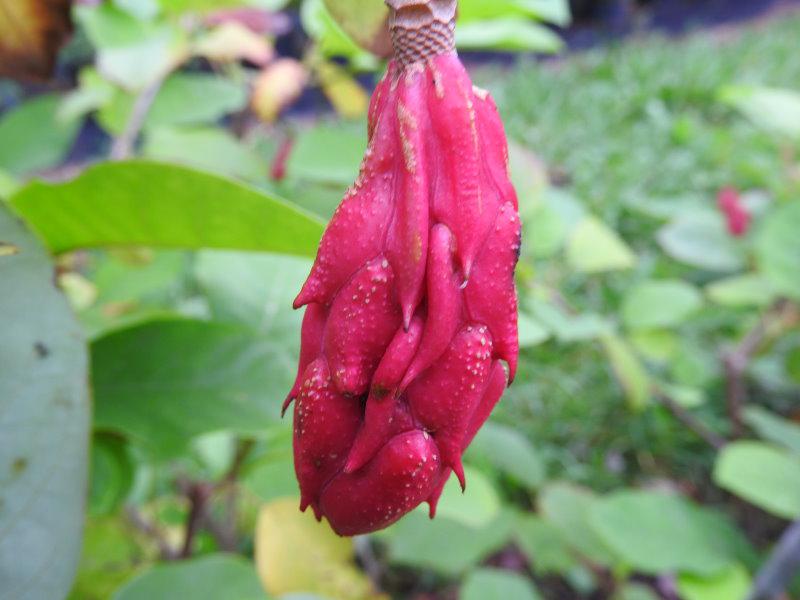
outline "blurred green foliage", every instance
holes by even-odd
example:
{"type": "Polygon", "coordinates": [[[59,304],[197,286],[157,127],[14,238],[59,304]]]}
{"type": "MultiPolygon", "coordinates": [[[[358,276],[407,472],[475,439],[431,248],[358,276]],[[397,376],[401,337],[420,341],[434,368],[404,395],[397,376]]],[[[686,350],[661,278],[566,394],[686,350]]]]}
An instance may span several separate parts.
{"type": "MultiPolygon", "coordinates": [[[[448,485],[434,521],[420,508],[386,531],[354,541],[341,540],[296,510],[290,425],[277,417],[295,367],[300,316],[289,307],[309,268],[322,227],[357,172],[366,134],[364,125],[332,118],[265,119],[274,106],[288,107],[306,83],[322,88],[342,115],[364,105],[355,71],[381,70],[380,60],[355,44],[320,0],[294,3],[254,0],[250,8],[297,10],[313,41],[297,63],[309,79],[263,78],[278,61],[271,32],[230,34],[239,17],[205,21],[220,4],[193,0],[117,1],[75,8],[82,34],[69,52],[85,57],[73,91],[37,97],[0,116],[0,138],[24,141],[0,148],[0,217],[13,209],[56,257],[57,278],[88,336],[94,404],[90,489],[83,552],[71,598],[303,598],[460,597],[468,599],[661,598],[665,580],[686,600],[741,598],[787,521],[800,517],[800,202],[800,56],[796,51],[797,15],[720,39],[702,33],[680,41],[638,40],[544,64],[522,56],[510,67],[475,67],[475,80],[495,94],[511,139],[511,167],[520,195],[526,234],[519,268],[521,361],[518,378],[467,454],[468,494],[448,485]],[[123,161],[94,166],[63,164],[78,131],[88,118],[111,140],[102,150],[123,161]],[[750,218],[745,235],[732,235],[716,197],[726,185],[736,189],[750,218]],[[334,70],[346,83],[325,81],[333,55],[347,59],[334,70]],[[68,183],[31,181],[38,174],[68,183]]],[[[565,1],[487,2],[462,2],[460,40],[463,48],[556,50],[559,41],[540,22],[566,23],[565,1]]],[[[63,586],[74,551],[63,555],[49,585],[63,586]]],[[[18,257],[7,234],[0,237],[0,269],[18,257]]],[[[51,508],[63,520],[82,508],[75,499],[51,508]]],[[[30,284],[27,272],[14,265],[11,289],[30,284]]],[[[77,476],[63,488],[79,499],[84,486],[77,476]]],[[[14,377],[0,361],[0,385],[14,377]]]]}

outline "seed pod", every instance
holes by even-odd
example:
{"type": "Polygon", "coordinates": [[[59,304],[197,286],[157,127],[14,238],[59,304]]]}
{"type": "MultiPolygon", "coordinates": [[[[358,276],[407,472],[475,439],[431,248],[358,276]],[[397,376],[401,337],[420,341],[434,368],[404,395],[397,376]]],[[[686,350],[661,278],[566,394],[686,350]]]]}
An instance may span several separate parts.
{"type": "Polygon", "coordinates": [[[516,195],[508,175],[508,150],[501,120],[488,93],[473,86],[453,47],[455,0],[389,0],[395,57],[373,95],[369,110],[368,147],[358,178],[329,223],[310,274],[294,304],[306,307],[297,380],[285,404],[295,399],[295,465],[302,496],[301,509],[310,506],[341,535],[362,534],[388,526],[426,500],[434,516],[437,500],[451,472],[466,486],[460,457],[498,402],[517,364],[517,301],[513,278],[520,245],[520,224],[516,195]]]}

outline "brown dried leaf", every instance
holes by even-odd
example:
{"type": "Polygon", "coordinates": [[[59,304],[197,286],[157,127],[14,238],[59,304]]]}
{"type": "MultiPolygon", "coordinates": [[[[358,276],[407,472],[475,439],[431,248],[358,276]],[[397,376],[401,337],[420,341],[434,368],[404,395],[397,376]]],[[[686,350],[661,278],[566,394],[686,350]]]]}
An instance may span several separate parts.
{"type": "Polygon", "coordinates": [[[46,79],[51,76],[58,50],[72,31],[70,16],[70,0],[0,0],[0,75],[16,79],[46,79]]]}

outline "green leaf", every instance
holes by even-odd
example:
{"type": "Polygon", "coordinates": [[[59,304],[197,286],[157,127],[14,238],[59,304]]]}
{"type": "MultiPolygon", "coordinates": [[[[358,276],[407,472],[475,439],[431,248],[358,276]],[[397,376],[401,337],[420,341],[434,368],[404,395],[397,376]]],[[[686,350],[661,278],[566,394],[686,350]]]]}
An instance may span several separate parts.
{"type": "Polygon", "coordinates": [[[388,20],[389,12],[384,2],[373,0],[324,0],[325,7],[345,33],[363,48],[378,55],[388,55],[391,51],[391,45],[388,33],[388,20]]]}
{"type": "Polygon", "coordinates": [[[722,101],[736,108],[757,125],[771,133],[800,138],[800,92],[794,90],[740,85],[724,87],[719,94],[722,101]]]}
{"type": "Polygon", "coordinates": [[[769,280],[759,274],[754,273],[739,276],[735,276],[715,281],[705,288],[706,295],[714,302],[722,306],[737,307],[763,307],[769,305],[775,298],[776,294],[769,280]]]}
{"type": "Polygon", "coordinates": [[[20,190],[12,199],[12,205],[24,216],[54,253],[85,247],[138,245],[179,248],[218,248],[263,251],[313,256],[324,227],[318,219],[286,202],[226,179],[178,166],[141,161],[105,163],[89,169],[73,181],[56,185],[34,182],[20,190]]]}
{"type": "Polygon", "coordinates": [[[800,455],[800,425],[779,416],[759,406],[749,406],[744,411],[744,420],[762,439],[781,445],[799,455],[800,455]]]}
{"type": "Polygon", "coordinates": [[[700,308],[702,304],[702,297],[694,286],[679,280],[650,280],[639,284],[628,292],[623,302],[621,310],[622,318],[628,327],[636,329],[647,329],[676,326],[683,322],[700,308]]]}
{"type": "Polygon", "coordinates": [[[60,98],[54,94],[45,94],[28,101],[21,105],[0,115],[0,140],[5,140],[0,146],[0,168],[12,175],[20,176],[54,167],[60,163],[72,145],[78,131],[79,122],[63,122],[56,119],[60,98]]]}
{"type": "Polygon", "coordinates": [[[591,507],[598,501],[597,496],[590,490],[565,482],[555,482],[545,487],[540,493],[538,503],[539,511],[546,521],[554,525],[573,549],[597,564],[610,566],[616,563],[616,559],[609,549],[602,540],[589,525],[589,515],[591,507]]]}
{"type": "Polygon", "coordinates": [[[266,166],[257,153],[235,137],[228,131],[222,128],[210,127],[185,128],[159,127],[149,130],[145,135],[142,150],[142,156],[149,159],[180,164],[201,169],[224,176],[239,178],[256,183],[266,181],[266,166]]]}
{"type": "Polygon", "coordinates": [[[633,583],[627,583],[614,595],[613,600],[660,600],[661,596],[655,593],[653,589],[643,584],[633,583]]]}
{"type": "MultiPolygon", "coordinates": [[[[464,525],[475,528],[484,527],[495,519],[500,511],[501,503],[500,497],[490,481],[480,471],[467,467],[465,472],[469,493],[462,492],[460,485],[455,477],[450,477],[446,484],[437,507],[437,516],[443,518],[449,518],[464,525]]],[[[427,511],[427,506],[422,509],[427,511]]]]}
{"type": "Polygon", "coordinates": [[[466,454],[467,460],[483,460],[488,462],[494,467],[507,474],[523,485],[531,489],[537,488],[542,482],[545,476],[545,469],[541,458],[527,438],[515,429],[493,422],[487,422],[480,430],[471,444],[466,454]]]}
{"type": "Polygon", "coordinates": [[[609,333],[613,330],[612,324],[602,316],[592,313],[586,313],[575,315],[569,315],[554,305],[540,300],[532,300],[530,304],[534,316],[541,326],[555,335],[559,342],[566,343],[595,339],[609,333]]]}
{"type": "Polygon", "coordinates": [[[111,514],[120,506],[127,496],[131,489],[135,472],[135,466],[124,438],[99,432],[93,435],[91,456],[89,510],[91,514],[95,516],[111,514]]]}
{"type": "Polygon", "coordinates": [[[595,502],[589,512],[589,521],[593,529],[602,539],[629,566],[644,573],[655,574],[678,571],[704,576],[713,575],[731,564],[735,548],[729,541],[730,525],[718,519],[716,513],[694,506],[679,496],[657,492],[625,490],[607,496],[595,502]]]}
{"type": "Polygon", "coordinates": [[[111,597],[115,591],[153,558],[146,548],[147,544],[138,539],[137,531],[133,527],[123,516],[92,518],[87,519],[84,535],[83,549],[76,581],[67,600],[106,600],[111,597]]]}
{"type": "Polygon", "coordinates": [[[556,53],[562,48],[563,42],[560,37],[551,30],[544,26],[525,18],[511,17],[499,17],[493,19],[471,22],[462,21],[456,30],[456,40],[458,48],[474,50],[479,49],[484,50],[488,49],[512,51],[529,51],[547,53],[556,53]]]}
{"type": "Polygon", "coordinates": [[[773,285],[778,292],[785,294],[795,299],[800,299],[800,234],[800,201],[794,201],[782,205],[767,216],[759,230],[756,242],[756,252],[758,263],[762,272],[773,285]]]}
{"type": "Polygon", "coordinates": [[[635,410],[641,409],[647,405],[650,399],[650,391],[651,385],[649,376],[644,366],[626,342],[616,335],[608,334],[601,337],[603,346],[615,375],[623,389],[628,400],[630,407],[635,410]]]}
{"type": "Polygon", "coordinates": [[[302,3],[300,12],[303,28],[313,38],[317,41],[320,52],[327,56],[341,56],[352,60],[364,66],[374,66],[376,61],[373,56],[367,53],[342,29],[328,10],[323,0],[306,0],[302,3]]]}
{"type": "Polygon", "coordinates": [[[0,253],[0,314],[3,342],[0,346],[0,500],[0,568],[3,597],[35,600],[64,597],[70,589],[79,558],[87,476],[90,403],[88,385],[88,359],[83,334],[64,297],[53,284],[54,268],[44,248],[0,202],[0,244],[16,249],[11,253],[0,253]]]}
{"type": "Polygon", "coordinates": [[[178,563],[157,565],[132,580],[114,595],[114,600],[152,600],[162,598],[183,598],[195,600],[267,600],[252,563],[238,556],[222,554],[214,554],[178,563]]]}
{"type": "Polygon", "coordinates": [[[510,514],[503,512],[492,522],[483,528],[472,528],[448,519],[438,517],[431,521],[422,511],[413,511],[380,535],[387,540],[389,562],[429,570],[452,576],[462,573],[480,562],[483,558],[505,546],[512,534],[514,519],[510,514]]]}
{"type": "Polygon", "coordinates": [[[459,598],[463,600],[537,600],[541,598],[532,582],[527,578],[511,571],[491,568],[481,568],[470,573],[463,584],[459,598]]]}
{"type": "Polygon", "coordinates": [[[678,217],[660,230],[657,235],[658,242],[664,251],[671,257],[686,264],[711,271],[726,272],[740,270],[745,264],[740,248],[726,230],[721,215],[707,211],[696,211],[678,217]]]}
{"type": "Polygon", "coordinates": [[[564,26],[570,22],[570,12],[567,0],[460,0],[459,5],[459,14],[460,24],[467,21],[478,21],[510,15],[522,15],[564,26]]]}
{"type": "Polygon", "coordinates": [[[628,246],[616,233],[596,217],[586,216],[577,226],[573,232],[567,247],[567,260],[572,269],[585,273],[596,273],[633,268],[636,262],[636,257],[628,246]]]}
{"type": "Polygon", "coordinates": [[[788,519],[794,519],[800,516],[800,459],[774,446],[762,442],[742,441],[729,444],[720,452],[714,470],[714,482],[721,487],[774,515],[788,519]]]}
{"type": "Polygon", "coordinates": [[[548,330],[544,328],[538,320],[528,314],[521,312],[518,316],[518,331],[520,348],[527,348],[539,345],[546,341],[550,338],[550,334],[548,330]]]}
{"type": "Polygon", "coordinates": [[[751,586],[751,579],[747,570],[742,566],[737,564],[729,567],[720,572],[709,577],[701,577],[690,574],[680,574],[677,579],[677,587],[681,597],[685,600],[726,600],[746,598],[751,586]]]}
{"type": "Polygon", "coordinates": [[[348,186],[356,179],[366,146],[366,133],[362,127],[344,128],[340,125],[322,125],[306,130],[299,134],[287,163],[287,175],[292,178],[335,185],[348,186]]]}
{"type": "Polygon", "coordinates": [[[515,541],[527,558],[537,575],[560,574],[566,573],[576,565],[577,561],[568,543],[557,526],[535,515],[524,515],[519,518],[516,525],[515,541]]]}
{"type": "Polygon", "coordinates": [[[95,426],[124,433],[143,446],[154,456],[164,458],[173,456],[182,451],[193,437],[212,431],[231,430],[244,434],[258,434],[279,418],[280,402],[291,385],[296,365],[278,340],[272,341],[237,325],[185,320],[165,320],[146,323],[108,334],[92,343],[93,380],[95,395],[95,426]]]}

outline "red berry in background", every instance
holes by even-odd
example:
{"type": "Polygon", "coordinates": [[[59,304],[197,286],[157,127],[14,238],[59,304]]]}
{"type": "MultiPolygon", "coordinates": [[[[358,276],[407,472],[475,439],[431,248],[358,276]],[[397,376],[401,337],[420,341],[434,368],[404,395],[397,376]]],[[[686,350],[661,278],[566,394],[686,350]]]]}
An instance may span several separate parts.
{"type": "Polygon", "coordinates": [[[426,500],[433,516],[439,496],[451,472],[466,486],[461,456],[513,378],[517,362],[517,298],[513,278],[520,247],[520,224],[516,195],[508,175],[508,152],[504,129],[490,94],[473,86],[454,49],[455,0],[389,0],[395,56],[373,96],[369,113],[369,143],[358,179],[345,196],[324,233],[313,268],[294,305],[306,306],[297,379],[283,410],[294,401],[294,452],[303,510],[309,506],[341,535],[362,534],[386,527],[426,500]]]}
{"type": "Polygon", "coordinates": [[[725,216],[728,230],[731,235],[737,237],[745,236],[749,228],[751,220],[751,216],[749,212],[742,202],[738,190],[729,186],[721,189],[718,194],[717,200],[719,208],[725,216]]]}

